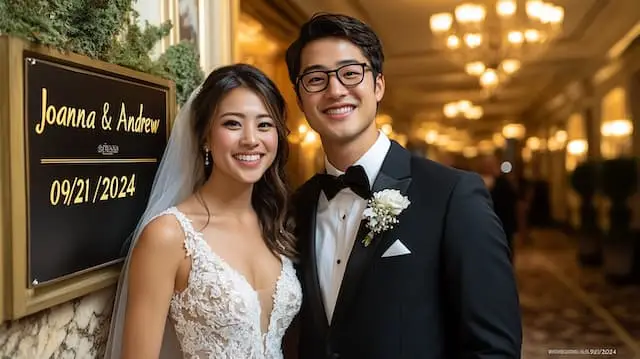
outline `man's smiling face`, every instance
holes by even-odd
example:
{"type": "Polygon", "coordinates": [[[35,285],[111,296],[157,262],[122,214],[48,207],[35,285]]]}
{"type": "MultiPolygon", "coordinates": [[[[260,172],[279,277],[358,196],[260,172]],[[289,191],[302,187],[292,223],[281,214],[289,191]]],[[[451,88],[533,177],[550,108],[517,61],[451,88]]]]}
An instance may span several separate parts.
{"type": "MultiPolygon", "coordinates": [[[[335,37],[327,37],[309,42],[301,52],[300,75],[320,70],[331,71],[343,67],[340,71],[343,81],[363,75],[362,81],[354,85],[345,86],[338,78],[335,72],[330,74],[325,90],[317,92],[309,92],[299,80],[297,90],[299,94],[299,104],[312,128],[321,136],[324,142],[337,143],[345,143],[350,142],[371,131],[377,132],[375,121],[377,105],[384,95],[384,79],[382,73],[374,76],[369,62],[358,47],[346,39],[335,37]],[[350,64],[354,66],[342,67],[350,64]]],[[[308,74],[305,84],[310,88],[321,81],[325,75],[319,72],[317,77],[308,74]]]]}

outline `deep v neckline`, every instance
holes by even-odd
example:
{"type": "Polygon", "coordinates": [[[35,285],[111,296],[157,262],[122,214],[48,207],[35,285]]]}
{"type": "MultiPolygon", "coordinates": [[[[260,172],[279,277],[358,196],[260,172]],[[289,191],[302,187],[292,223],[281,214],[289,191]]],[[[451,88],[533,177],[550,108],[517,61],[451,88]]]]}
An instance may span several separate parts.
{"type": "MultiPolygon", "coordinates": [[[[178,220],[184,233],[183,244],[183,258],[191,263],[186,286],[172,296],[168,316],[172,323],[183,356],[191,358],[234,358],[283,359],[282,341],[286,330],[292,322],[302,306],[302,289],[291,260],[281,254],[280,274],[277,279],[272,277],[264,286],[265,290],[255,291],[244,276],[217,254],[203,239],[211,235],[214,240],[225,240],[220,234],[208,233],[202,237],[195,229],[189,219],[173,206],[162,214],[169,214],[178,220]]],[[[262,266],[254,267],[262,275],[262,266]]],[[[271,274],[276,275],[278,270],[272,267],[271,274]]],[[[256,285],[263,286],[263,282],[257,281],[256,285]]]]}
{"type": "Polygon", "coordinates": [[[261,322],[263,308],[260,299],[260,290],[256,290],[254,286],[249,282],[245,275],[231,265],[221,256],[215,252],[209,243],[205,240],[203,232],[196,230],[191,219],[188,217],[176,207],[174,207],[177,213],[178,213],[187,221],[191,231],[196,238],[197,241],[202,243],[208,251],[205,251],[227,271],[238,278],[248,287],[253,295],[259,310],[258,316],[259,330],[263,337],[271,333],[275,311],[278,304],[277,301],[280,283],[283,279],[285,271],[285,257],[281,255],[279,256],[280,262],[280,272],[274,284],[271,296],[272,300],[272,307],[269,316],[267,326],[267,332],[263,332],[261,322]]]}
{"type": "MultiPolygon", "coordinates": [[[[248,286],[251,291],[257,295],[260,291],[264,291],[264,289],[258,290],[250,283],[244,274],[235,268],[231,265],[221,256],[214,251],[209,244],[204,238],[204,234],[201,232],[193,230],[199,239],[207,249],[209,254],[210,254],[227,270],[232,273],[238,277],[248,286]]],[[[284,258],[280,255],[280,272],[273,285],[273,292],[272,297],[276,295],[279,283],[283,276],[285,263],[284,258]]]]}
{"type": "MultiPolygon", "coordinates": [[[[250,283],[245,275],[241,272],[228,263],[224,258],[215,252],[209,243],[205,240],[203,232],[196,230],[191,219],[185,214],[176,207],[174,207],[177,212],[189,223],[190,229],[200,242],[201,241],[205,245],[209,253],[216,259],[227,269],[231,272],[238,276],[253,292],[257,294],[261,290],[256,290],[254,286],[250,283]]],[[[279,255],[280,266],[280,270],[273,287],[273,295],[275,295],[277,290],[278,284],[283,276],[285,269],[285,259],[283,255],[279,255]]]]}
{"type": "Polygon", "coordinates": [[[285,259],[280,255],[280,272],[273,286],[271,297],[272,299],[272,307],[269,314],[266,333],[262,329],[262,317],[263,307],[260,298],[260,293],[255,288],[242,273],[229,264],[225,259],[215,252],[204,238],[204,233],[197,231],[192,226],[194,233],[199,241],[207,248],[207,251],[213,259],[218,261],[221,266],[230,273],[240,279],[249,289],[253,295],[258,311],[258,329],[263,339],[271,333],[274,322],[274,315],[278,304],[277,300],[278,296],[279,285],[284,276],[285,266],[285,259]]]}

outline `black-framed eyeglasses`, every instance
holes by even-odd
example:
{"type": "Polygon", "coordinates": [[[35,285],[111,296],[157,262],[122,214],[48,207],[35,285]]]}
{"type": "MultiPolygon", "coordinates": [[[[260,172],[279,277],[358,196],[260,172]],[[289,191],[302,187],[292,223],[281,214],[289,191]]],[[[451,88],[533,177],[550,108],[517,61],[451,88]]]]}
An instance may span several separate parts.
{"type": "Polygon", "coordinates": [[[365,72],[371,70],[369,66],[365,63],[354,63],[341,66],[334,70],[314,70],[303,74],[298,77],[298,84],[302,84],[303,88],[310,93],[315,93],[323,91],[328,87],[331,73],[335,73],[340,83],[346,87],[353,87],[358,85],[363,81],[365,72]]]}

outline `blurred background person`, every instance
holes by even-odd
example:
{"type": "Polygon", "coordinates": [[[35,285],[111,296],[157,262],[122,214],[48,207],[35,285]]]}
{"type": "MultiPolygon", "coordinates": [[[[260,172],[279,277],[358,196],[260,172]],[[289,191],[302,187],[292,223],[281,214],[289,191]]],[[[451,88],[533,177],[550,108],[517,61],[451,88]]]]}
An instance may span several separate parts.
{"type": "Polygon", "coordinates": [[[495,212],[501,221],[509,244],[511,258],[513,262],[514,248],[513,242],[514,236],[518,229],[518,218],[517,214],[518,206],[518,195],[517,188],[513,181],[508,178],[508,174],[503,173],[500,169],[499,161],[495,155],[488,155],[480,158],[478,172],[483,179],[491,195],[495,212]]]}

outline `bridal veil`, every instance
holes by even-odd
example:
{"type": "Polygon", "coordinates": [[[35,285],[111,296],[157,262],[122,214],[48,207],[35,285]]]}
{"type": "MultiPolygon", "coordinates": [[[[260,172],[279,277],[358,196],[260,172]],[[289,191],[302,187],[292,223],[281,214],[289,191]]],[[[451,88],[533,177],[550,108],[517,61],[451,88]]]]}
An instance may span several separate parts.
{"type": "MultiPolygon", "coordinates": [[[[187,102],[181,108],[173,123],[169,140],[156,174],[147,206],[132,235],[123,248],[127,253],[118,284],[115,298],[107,344],[104,359],[120,359],[126,307],[128,294],[128,283],[129,261],[131,251],[135,246],[142,231],[148,223],[165,210],[183,201],[192,194],[195,187],[204,176],[204,165],[199,155],[198,142],[192,126],[192,103],[199,91],[199,86],[191,95],[187,102]]],[[[176,359],[182,356],[173,326],[167,319],[161,352],[160,359],[176,359]]]]}

